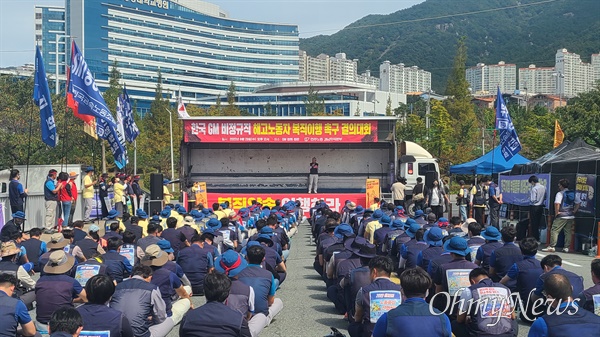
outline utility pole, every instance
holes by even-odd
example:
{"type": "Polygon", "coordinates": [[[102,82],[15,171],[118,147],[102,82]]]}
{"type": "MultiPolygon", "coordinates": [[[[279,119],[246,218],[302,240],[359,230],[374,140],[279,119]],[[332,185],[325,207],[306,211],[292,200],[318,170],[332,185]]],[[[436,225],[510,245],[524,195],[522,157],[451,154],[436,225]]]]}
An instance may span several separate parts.
{"type": "Polygon", "coordinates": [[[429,88],[428,91],[427,99],[426,112],[426,131],[427,129],[426,139],[429,140],[430,121],[430,116],[431,108],[430,104],[431,94],[431,88],[429,88]]]}

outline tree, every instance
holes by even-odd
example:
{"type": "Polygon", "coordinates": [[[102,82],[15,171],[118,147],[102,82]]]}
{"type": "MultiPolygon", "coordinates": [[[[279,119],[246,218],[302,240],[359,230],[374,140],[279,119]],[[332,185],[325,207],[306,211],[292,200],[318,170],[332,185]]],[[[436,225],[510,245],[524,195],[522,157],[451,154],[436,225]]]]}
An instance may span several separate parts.
{"type": "Polygon", "coordinates": [[[430,151],[440,159],[448,159],[452,148],[451,145],[453,142],[453,130],[451,118],[448,112],[440,101],[433,101],[430,118],[431,122],[430,129],[430,134],[428,143],[430,151]]]}
{"type": "Polygon", "coordinates": [[[565,134],[566,140],[573,140],[580,138],[593,146],[600,147],[600,83],[597,83],[591,91],[579,94],[577,97],[569,100],[567,106],[556,109],[556,113],[560,124],[565,134]]]}
{"type": "Polygon", "coordinates": [[[310,84],[307,95],[304,101],[307,116],[325,116],[325,103],[323,98],[319,96],[318,91],[314,90],[313,86],[310,84]]]}
{"type": "Polygon", "coordinates": [[[357,106],[355,111],[354,116],[359,116],[361,115],[360,102],[357,102],[357,106]]]}
{"type": "Polygon", "coordinates": [[[264,112],[263,116],[275,116],[276,114],[275,109],[274,111],[273,107],[270,102],[266,102],[268,103],[264,105],[264,112]]]}
{"type": "Polygon", "coordinates": [[[225,108],[224,111],[224,115],[227,116],[240,116],[241,112],[239,108],[235,105],[236,89],[235,83],[232,80],[231,82],[227,92],[227,100],[228,104],[225,108]]]}
{"type": "Polygon", "coordinates": [[[424,118],[423,118],[415,114],[411,114],[407,116],[406,123],[404,123],[397,125],[396,134],[398,140],[407,141],[411,141],[419,143],[425,142],[426,134],[426,127],[424,118]]]}
{"type": "Polygon", "coordinates": [[[456,53],[451,73],[448,79],[446,90],[446,95],[451,96],[455,100],[463,100],[469,98],[470,94],[469,89],[469,84],[466,77],[467,48],[465,42],[465,38],[464,36],[458,39],[456,47],[456,53]]]}
{"type": "Polygon", "coordinates": [[[388,92],[388,96],[386,106],[386,116],[392,116],[392,103],[390,94],[388,92]]]}

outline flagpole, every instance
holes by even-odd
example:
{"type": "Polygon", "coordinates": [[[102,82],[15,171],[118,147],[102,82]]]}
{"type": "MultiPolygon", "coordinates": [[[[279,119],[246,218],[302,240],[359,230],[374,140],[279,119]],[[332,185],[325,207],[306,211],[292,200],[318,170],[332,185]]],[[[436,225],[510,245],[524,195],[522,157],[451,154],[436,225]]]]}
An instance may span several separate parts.
{"type": "Polygon", "coordinates": [[[137,173],[137,140],[134,140],[134,173],[132,174],[136,175],[137,173]]]}

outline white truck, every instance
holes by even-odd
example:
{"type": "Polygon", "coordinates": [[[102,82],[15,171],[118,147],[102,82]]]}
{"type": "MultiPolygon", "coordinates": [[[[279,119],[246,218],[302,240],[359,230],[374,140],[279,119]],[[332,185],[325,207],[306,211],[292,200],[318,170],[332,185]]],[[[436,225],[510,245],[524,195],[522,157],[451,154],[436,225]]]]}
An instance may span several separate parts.
{"type": "MultiPolygon", "coordinates": [[[[405,203],[405,208],[410,215],[413,215],[412,198],[412,191],[417,182],[417,178],[420,176],[427,187],[431,187],[434,180],[440,180],[438,160],[431,155],[430,153],[417,143],[408,141],[403,141],[399,144],[398,177],[402,177],[406,178],[405,203]]],[[[441,187],[442,182],[439,182],[441,187]]]]}

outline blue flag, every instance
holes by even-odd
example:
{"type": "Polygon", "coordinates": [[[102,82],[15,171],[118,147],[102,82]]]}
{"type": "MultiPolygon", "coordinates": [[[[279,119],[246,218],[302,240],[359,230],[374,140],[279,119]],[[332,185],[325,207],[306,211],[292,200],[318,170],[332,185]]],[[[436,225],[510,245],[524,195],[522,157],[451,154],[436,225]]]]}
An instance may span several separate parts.
{"type": "Polygon", "coordinates": [[[500,140],[501,152],[505,160],[508,161],[522,149],[521,145],[508,110],[501,94],[499,87],[498,86],[496,113],[496,129],[500,130],[500,140]]]}
{"type": "Polygon", "coordinates": [[[55,147],[58,142],[58,138],[54,118],[50,93],[49,89],[43,60],[39,46],[36,46],[35,69],[35,80],[33,98],[34,102],[40,109],[40,114],[42,137],[43,142],[51,147],[55,147]]]}
{"type": "Polygon", "coordinates": [[[123,121],[124,132],[125,139],[130,143],[134,142],[140,132],[134,120],[132,109],[129,97],[127,92],[126,87],[124,87],[122,97],[121,95],[119,99],[121,104],[121,110],[123,121]]]}
{"type": "Polygon", "coordinates": [[[78,114],[89,115],[96,117],[97,123],[97,132],[99,137],[108,141],[112,153],[117,167],[121,170],[127,163],[127,157],[123,138],[117,130],[117,124],[112,114],[106,104],[99,90],[83,56],[73,40],[70,73],[70,78],[68,92],[72,93],[74,101],[78,102],[78,114]]]}

